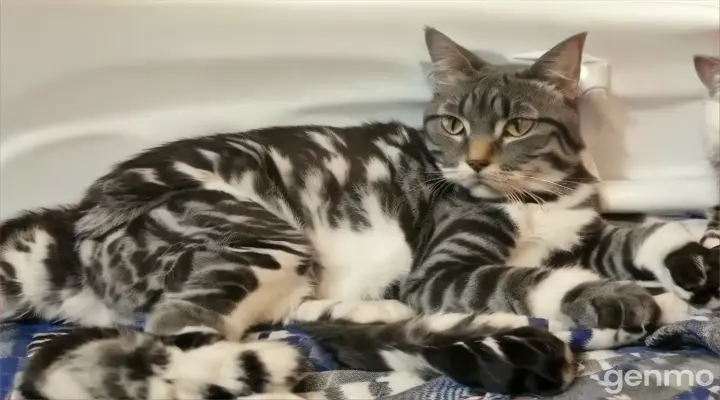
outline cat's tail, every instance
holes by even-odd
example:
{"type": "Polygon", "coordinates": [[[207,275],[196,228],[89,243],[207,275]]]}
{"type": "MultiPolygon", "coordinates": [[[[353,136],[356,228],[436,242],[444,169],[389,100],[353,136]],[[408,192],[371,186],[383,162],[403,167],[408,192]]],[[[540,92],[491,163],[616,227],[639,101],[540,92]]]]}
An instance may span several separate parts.
{"type": "MultiPolygon", "coordinates": [[[[240,343],[225,340],[214,330],[183,330],[173,335],[157,336],[145,333],[115,329],[79,328],[39,336],[31,343],[25,368],[14,384],[17,397],[50,399],[87,398],[160,400],[194,398],[299,398],[292,391],[303,391],[301,380],[311,369],[299,349],[283,341],[265,340],[240,343]],[[115,380],[108,377],[125,376],[125,385],[117,385],[115,380]]],[[[307,334],[333,356],[338,368],[378,371],[403,371],[418,376],[443,374],[474,389],[513,395],[524,394],[549,395],[561,392],[573,382],[577,371],[572,347],[575,336],[553,322],[545,328],[524,325],[529,321],[522,316],[503,314],[478,315],[466,314],[438,314],[421,316],[390,323],[353,323],[342,321],[297,322],[294,326],[307,334]]],[[[631,339],[612,330],[588,330],[589,338],[581,339],[583,349],[606,348],[627,343],[631,339]]]]}
{"type": "Polygon", "coordinates": [[[213,331],[182,331],[174,335],[158,336],[134,331],[111,328],[72,328],[36,336],[29,347],[28,358],[23,370],[15,377],[14,388],[10,396],[10,400],[61,400],[65,399],[150,400],[223,399],[258,398],[259,393],[269,399],[300,399],[290,391],[307,370],[305,361],[298,349],[283,341],[259,341],[244,343],[222,340],[220,335],[213,331]]]}
{"type": "Polygon", "coordinates": [[[47,320],[73,320],[77,322],[92,317],[101,322],[103,312],[107,308],[84,282],[83,267],[78,254],[77,243],[73,230],[78,217],[78,209],[73,206],[64,206],[23,212],[13,218],[0,222],[0,321],[11,319],[36,318],[47,320]]]}
{"type": "Polygon", "coordinates": [[[511,314],[456,314],[452,313],[421,316],[394,323],[361,324],[339,321],[300,322],[297,326],[332,354],[341,369],[403,371],[419,374],[443,374],[468,387],[491,392],[513,395],[533,394],[550,395],[560,393],[574,381],[577,366],[573,351],[613,348],[635,342],[643,336],[643,332],[634,333],[616,329],[570,329],[552,321],[543,327],[530,326],[528,318],[511,314]]]}

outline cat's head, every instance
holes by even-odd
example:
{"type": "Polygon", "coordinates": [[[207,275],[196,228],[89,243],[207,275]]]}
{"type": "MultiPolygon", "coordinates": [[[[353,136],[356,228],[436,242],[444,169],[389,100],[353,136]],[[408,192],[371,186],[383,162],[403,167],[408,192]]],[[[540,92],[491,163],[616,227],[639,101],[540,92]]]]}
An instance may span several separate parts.
{"type": "Polygon", "coordinates": [[[564,40],[548,51],[532,65],[521,71],[511,72],[503,71],[459,45],[442,33],[432,28],[426,28],[426,42],[433,65],[431,77],[434,89],[433,99],[425,111],[425,129],[439,165],[445,178],[467,188],[476,197],[493,198],[510,198],[529,193],[557,193],[559,188],[566,187],[560,182],[582,169],[582,154],[586,146],[581,136],[577,106],[582,55],[586,34],[581,33],[564,40]]]}
{"type": "Polygon", "coordinates": [[[694,63],[696,72],[700,80],[708,90],[711,98],[720,99],[720,57],[716,57],[703,55],[696,55],[694,58],[694,63]]]}
{"type": "Polygon", "coordinates": [[[694,59],[695,70],[699,79],[707,89],[710,97],[706,105],[706,117],[709,151],[715,162],[720,163],[720,57],[697,55],[694,59]]]}

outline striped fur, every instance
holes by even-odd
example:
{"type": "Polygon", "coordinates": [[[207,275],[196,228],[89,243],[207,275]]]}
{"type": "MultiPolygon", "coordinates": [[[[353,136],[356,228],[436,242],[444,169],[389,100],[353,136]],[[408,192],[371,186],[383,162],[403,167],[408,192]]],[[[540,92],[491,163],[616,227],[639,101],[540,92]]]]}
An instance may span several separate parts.
{"type": "MultiPolygon", "coordinates": [[[[290,391],[310,369],[294,348],[281,341],[238,343],[228,342],[213,330],[184,330],[176,334],[160,336],[107,328],[81,328],[64,330],[36,336],[29,349],[29,360],[15,393],[25,399],[70,398],[96,398],[161,400],[174,399],[229,399],[249,397],[262,393],[273,398],[302,398],[290,391]]],[[[296,328],[308,333],[334,355],[341,368],[353,368],[402,371],[430,378],[443,373],[468,386],[513,394],[531,393],[549,395],[559,393],[573,381],[577,365],[570,349],[571,335],[565,326],[552,320],[547,332],[526,326],[526,318],[513,314],[477,314],[443,313],[402,319],[392,323],[358,324],[347,320],[324,317],[317,320],[297,321],[296,328]]],[[[584,349],[603,349],[631,342],[641,337],[641,332],[619,336],[616,329],[596,330],[584,349]]]]}
{"type": "Polygon", "coordinates": [[[219,335],[210,331],[181,332],[172,336],[161,337],[129,331],[125,332],[107,328],[82,328],[78,330],[54,333],[37,338],[40,345],[30,351],[28,363],[22,373],[22,381],[16,392],[26,400],[63,399],[138,399],[157,400],[180,399],[232,399],[257,393],[271,393],[280,398],[289,394],[289,389],[301,379],[307,368],[298,350],[283,342],[268,341],[247,343],[237,343],[221,340],[219,335]]]}
{"type": "MultiPolygon", "coordinates": [[[[247,385],[248,369],[237,365],[237,359],[252,348],[270,383],[293,368],[274,359],[278,352],[293,353],[285,345],[239,343],[254,324],[299,321],[352,368],[416,369],[442,373],[477,388],[515,394],[558,392],[573,380],[572,357],[566,345],[568,326],[597,329],[598,349],[626,344],[668,318],[668,309],[710,308],[718,302],[717,263],[679,224],[669,223],[630,228],[618,228],[600,218],[594,180],[582,163],[583,146],[574,105],[584,35],[577,35],[557,45],[526,71],[505,75],[431,28],[426,38],[435,69],[435,90],[421,130],[395,123],[371,123],[352,127],[308,126],[279,127],[180,140],[150,149],[121,163],[91,185],[78,205],[23,214],[0,227],[0,278],[3,284],[3,318],[27,315],[105,327],[132,323],[135,313],[148,313],[146,333],[123,333],[107,338],[96,331],[74,334],[38,349],[20,384],[36,395],[59,399],[58,382],[70,382],[68,396],[76,398],[210,398],[269,393],[268,386],[247,385]],[[675,295],[673,308],[657,301],[641,286],[616,279],[656,279],[675,295]],[[519,326],[510,314],[548,318],[553,321],[551,332],[519,326]],[[198,349],[184,350],[189,333],[215,331],[222,341],[201,341],[198,349]],[[502,380],[488,379],[487,370],[497,368],[502,380]],[[200,373],[194,377],[187,376],[186,364],[200,373]],[[457,368],[456,359],[465,360],[471,368],[457,368]],[[127,377],[117,389],[117,376],[127,377]]],[[[289,384],[273,386],[272,392],[291,391],[289,384]]]]}

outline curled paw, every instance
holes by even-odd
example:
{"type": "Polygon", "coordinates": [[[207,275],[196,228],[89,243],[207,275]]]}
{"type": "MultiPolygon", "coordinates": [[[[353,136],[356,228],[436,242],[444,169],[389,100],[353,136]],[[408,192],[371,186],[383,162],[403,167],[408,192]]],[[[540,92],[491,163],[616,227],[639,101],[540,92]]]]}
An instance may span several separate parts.
{"type": "Polygon", "coordinates": [[[607,328],[641,332],[657,325],[661,310],[650,293],[644,288],[636,284],[607,281],[594,281],[581,284],[568,292],[563,298],[561,309],[564,314],[575,322],[577,326],[587,328],[607,328]]]}
{"type": "Polygon", "coordinates": [[[433,368],[460,383],[476,390],[515,396],[522,395],[553,395],[564,391],[575,379],[577,367],[573,354],[565,343],[546,330],[532,327],[520,327],[476,341],[457,342],[451,345],[429,348],[423,352],[423,356],[433,368]]]}
{"type": "Polygon", "coordinates": [[[695,242],[691,242],[666,255],[664,261],[665,267],[669,274],[671,282],[667,283],[669,291],[674,293],[695,308],[701,310],[713,311],[720,309],[720,246],[709,249],[695,242]]]}

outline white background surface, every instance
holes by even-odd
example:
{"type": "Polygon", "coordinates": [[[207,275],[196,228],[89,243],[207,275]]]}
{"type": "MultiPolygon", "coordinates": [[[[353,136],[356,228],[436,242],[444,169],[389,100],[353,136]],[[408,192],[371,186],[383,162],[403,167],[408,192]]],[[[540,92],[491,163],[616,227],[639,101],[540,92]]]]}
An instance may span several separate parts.
{"type": "Polygon", "coordinates": [[[0,218],[5,218],[21,209],[76,201],[84,187],[107,170],[111,164],[143,148],[179,137],[271,125],[301,123],[352,124],[363,120],[396,118],[417,125],[429,94],[422,65],[427,59],[421,27],[431,24],[468,48],[483,53],[494,50],[498,59],[520,53],[543,50],[574,33],[589,30],[586,53],[611,61],[613,89],[630,110],[633,125],[622,135],[587,138],[603,179],[606,207],[612,211],[698,209],[711,204],[718,198],[703,156],[703,89],[691,66],[693,53],[720,54],[720,13],[717,1],[445,1],[375,1],[289,2],[228,0],[224,1],[3,0],[0,9],[0,218]]]}

